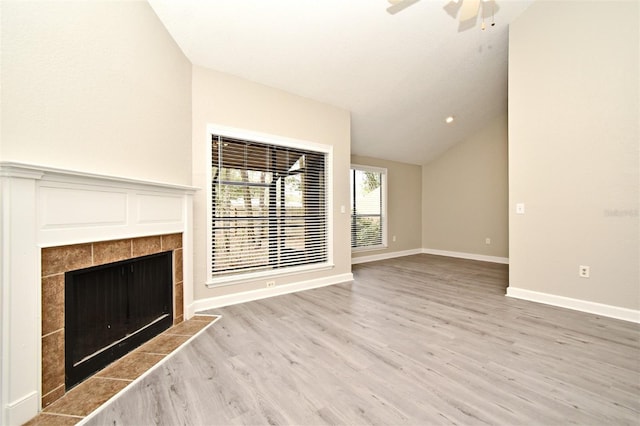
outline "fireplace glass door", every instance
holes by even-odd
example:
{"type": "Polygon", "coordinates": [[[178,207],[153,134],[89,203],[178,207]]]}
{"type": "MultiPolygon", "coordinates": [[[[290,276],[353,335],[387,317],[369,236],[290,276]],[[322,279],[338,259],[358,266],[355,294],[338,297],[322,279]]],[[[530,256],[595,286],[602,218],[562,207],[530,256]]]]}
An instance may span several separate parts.
{"type": "Polygon", "coordinates": [[[172,302],[172,251],[65,273],[65,381],[67,390],[90,375],[171,326],[173,321],[172,302]]]}

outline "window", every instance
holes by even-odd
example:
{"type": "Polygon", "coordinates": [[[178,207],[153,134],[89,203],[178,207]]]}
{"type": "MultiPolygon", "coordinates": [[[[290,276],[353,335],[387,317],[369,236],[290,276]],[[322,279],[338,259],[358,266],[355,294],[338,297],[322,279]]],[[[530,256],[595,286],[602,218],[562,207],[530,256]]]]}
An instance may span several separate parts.
{"type": "Polygon", "coordinates": [[[212,205],[211,226],[211,271],[212,283],[250,277],[249,274],[328,262],[326,180],[326,163],[327,153],[217,135],[212,135],[211,146],[211,201],[212,205]]]}
{"type": "Polygon", "coordinates": [[[385,248],[386,246],[386,169],[363,166],[351,165],[351,245],[353,250],[385,248]]]}

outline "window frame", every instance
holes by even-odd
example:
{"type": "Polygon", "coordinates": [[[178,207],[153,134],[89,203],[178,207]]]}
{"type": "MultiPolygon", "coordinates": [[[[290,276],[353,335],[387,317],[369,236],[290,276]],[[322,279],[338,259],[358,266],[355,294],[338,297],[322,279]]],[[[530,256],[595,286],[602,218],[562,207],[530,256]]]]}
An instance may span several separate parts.
{"type": "MultiPolygon", "coordinates": [[[[388,168],[357,164],[350,164],[350,186],[351,184],[351,176],[354,170],[379,173],[381,174],[381,181],[380,185],[381,191],[381,218],[380,222],[382,227],[381,234],[381,243],[374,245],[357,247],[353,247],[353,243],[350,238],[351,253],[370,251],[380,250],[388,248],[388,224],[387,189],[387,184],[388,168]]],[[[350,209],[353,209],[354,202],[353,195],[353,188],[350,188],[350,209]]],[[[352,233],[353,219],[353,215],[350,211],[350,233],[352,233]]]]}
{"type": "Polygon", "coordinates": [[[206,138],[207,137],[205,162],[206,188],[206,213],[207,233],[206,270],[206,286],[210,288],[236,284],[270,278],[276,276],[284,276],[334,268],[333,252],[333,147],[329,145],[246,130],[220,125],[211,124],[207,126],[206,138]],[[325,238],[327,258],[325,262],[306,265],[292,266],[266,270],[254,271],[239,271],[235,274],[214,277],[211,259],[213,252],[213,203],[212,178],[212,136],[218,136],[249,141],[277,146],[305,150],[325,154],[325,196],[326,238],[325,238]]]}

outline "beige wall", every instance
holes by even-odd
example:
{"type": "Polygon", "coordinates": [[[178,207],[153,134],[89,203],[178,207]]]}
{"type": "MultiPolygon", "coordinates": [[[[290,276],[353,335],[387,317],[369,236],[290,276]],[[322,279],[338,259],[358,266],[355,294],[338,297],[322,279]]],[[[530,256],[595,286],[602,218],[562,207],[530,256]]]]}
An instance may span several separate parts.
{"type": "Polygon", "coordinates": [[[509,107],[510,253],[510,287],[562,296],[636,310],[640,308],[639,169],[639,74],[639,3],[634,1],[622,2],[555,2],[535,2],[510,28],[509,107]],[[591,266],[591,277],[587,279],[578,277],[579,264],[591,266]],[[525,215],[515,215],[514,208],[516,202],[525,203],[525,215]]]}
{"type": "Polygon", "coordinates": [[[509,256],[508,240],[507,119],[506,113],[490,122],[482,129],[468,139],[462,141],[422,168],[422,247],[426,249],[448,251],[505,258],[509,256]],[[485,239],[491,238],[491,244],[487,245],[485,239]]]}
{"type": "MultiPolygon", "coordinates": [[[[335,267],[329,270],[282,276],[274,279],[278,285],[350,273],[349,215],[340,213],[340,205],[349,205],[349,187],[343,183],[349,181],[350,137],[350,115],[347,111],[228,75],[194,66],[193,74],[193,157],[194,185],[204,189],[208,185],[206,173],[211,161],[207,154],[207,147],[210,141],[206,126],[213,124],[332,146],[333,152],[333,186],[331,195],[333,220],[332,248],[335,267]]],[[[205,190],[197,192],[194,202],[194,266],[195,300],[203,299],[263,288],[266,284],[264,279],[207,289],[207,234],[206,223],[208,211],[205,190]]]]}
{"type": "Polygon", "coordinates": [[[29,1],[2,1],[1,44],[2,129],[0,144],[0,159],[96,173],[182,184],[191,184],[191,66],[146,2],[73,1],[69,2],[29,1]]]}
{"type": "MultiPolygon", "coordinates": [[[[360,156],[351,156],[351,163],[355,164],[387,168],[387,205],[388,247],[382,250],[364,251],[352,253],[353,258],[382,255],[409,250],[421,249],[421,166],[360,156]],[[396,235],[396,242],[391,238],[396,235]]],[[[347,212],[350,207],[347,203],[347,212]]]]}

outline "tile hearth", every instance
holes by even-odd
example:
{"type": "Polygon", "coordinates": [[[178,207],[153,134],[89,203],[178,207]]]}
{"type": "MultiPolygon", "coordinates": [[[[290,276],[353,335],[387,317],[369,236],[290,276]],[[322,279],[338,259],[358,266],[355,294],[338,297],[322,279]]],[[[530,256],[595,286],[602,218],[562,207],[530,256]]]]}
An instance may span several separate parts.
{"type": "Polygon", "coordinates": [[[216,321],[220,317],[212,316],[197,315],[172,327],[118,360],[114,362],[68,392],[64,396],[45,408],[39,415],[25,424],[25,426],[40,426],[75,425],[88,415],[147,371],[160,362],[194,336],[216,321]]]}

